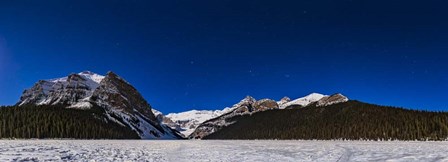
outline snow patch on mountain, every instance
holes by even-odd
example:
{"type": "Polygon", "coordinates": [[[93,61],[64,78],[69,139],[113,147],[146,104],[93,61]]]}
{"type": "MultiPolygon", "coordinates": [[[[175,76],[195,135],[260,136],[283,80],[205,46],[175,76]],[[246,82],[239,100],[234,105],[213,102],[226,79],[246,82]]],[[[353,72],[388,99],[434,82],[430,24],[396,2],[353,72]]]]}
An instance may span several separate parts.
{"type": "Polygon", "coordinates": [[[94,73],[90,71],[83,71],[85,72],[77,73],[87,79],[92,81],[96,83],[96,84],[100,84],[100,83],[105,77],[105,76],[94,73]]]}
{"type": "Polygon", "coordinates": [[[291,99],[290,98],[285,96],[286,97],[284,97],[279,101],[277,101],[277,103],[281,108],[281,105],[283,105],[291,101],[291,99]]]}
{"type": "Polygon", "coordinates": [[[88,101],[83,101],[76,103],[67,107],[67,108],[71,108],[84,109],[88,109],[92,107],[93,105],[88,101]]]}
{"type": "Polygon", "coordinates": [[[327,95],[320,94],[318,93],[312,93],[304,97],[293,100],[289,102],[279,102],[280,109],[284,109],[290,106],[297,105],[299,105],[303,107],[308,106],[310,104],[318,101],[325,97],[327,97],[327,95]]]}

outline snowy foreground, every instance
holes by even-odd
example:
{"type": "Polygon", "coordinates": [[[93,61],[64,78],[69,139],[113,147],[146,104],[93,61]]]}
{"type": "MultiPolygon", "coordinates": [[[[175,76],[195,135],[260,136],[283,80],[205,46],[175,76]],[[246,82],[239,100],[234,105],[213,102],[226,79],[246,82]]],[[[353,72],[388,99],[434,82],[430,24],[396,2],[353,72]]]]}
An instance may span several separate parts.
{"type": "Polygon", "coordinates": [[[448,142],[368,142],[356,141],[352,142],[336,141],[223,141],[150,141],[134,140],[128,141],[108,140],[12,140],[0,140],[0,161],[196,161],[290,161],[317,161],[321,162],[330,161],[334,162],[339,161],[448,161],[448,142]]]}

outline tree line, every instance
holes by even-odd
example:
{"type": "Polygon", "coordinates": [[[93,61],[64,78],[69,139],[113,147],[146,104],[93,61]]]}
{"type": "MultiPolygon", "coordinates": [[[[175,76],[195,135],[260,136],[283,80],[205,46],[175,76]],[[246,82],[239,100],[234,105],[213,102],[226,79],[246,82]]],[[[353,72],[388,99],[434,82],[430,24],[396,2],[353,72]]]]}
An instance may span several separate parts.
{"type": "Polygon", "coordinates": [[[4,106],[0,107],[0,138],[64,138],[87,139],[138,139],[139,137],[136,132],[127,127],[125,127],[109,120],[104,114],[104,110],[98,107],[94,107],[88,110],[68,109],[61,106],[54,106],[42,105],[40,106],[29,105],[25,106],[4,106]]]}
{"type": "Polygon", "coordinates": [[[356,101],[350,101],[348,102],[322,107],[311,106],[303,108],[298,107],[284,110],[271,110],[248,115],[238,116],[228,119],[228,123],[236,121],[236,123],[226,127],[204,138],[205,139],[303,139],[308,140],[312,139],[325,140],[339,139],[356,140],[448,140],[448,113],[444,112],[434,112],[411,110],[400,108],[381,106],[363,103],[356,101]]]}

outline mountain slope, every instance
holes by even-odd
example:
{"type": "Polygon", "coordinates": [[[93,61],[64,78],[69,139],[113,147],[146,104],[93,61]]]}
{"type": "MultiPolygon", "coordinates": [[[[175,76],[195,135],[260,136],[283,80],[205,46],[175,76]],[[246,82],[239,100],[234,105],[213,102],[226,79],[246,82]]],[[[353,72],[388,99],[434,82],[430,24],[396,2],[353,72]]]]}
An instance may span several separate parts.
{"type": "Polygon", "coordinates": [[[19,106],[28,104],[41,105],[54,105],[63,104],[68,105],[79,108],[87,108],[92,106],[89,102],[89,98],[100,84],[101,80],[105,77],[88,71],[85,71],[77,74],[70,74],[69,76],[55,79],[43,80],[38,81],[33,87],[29,89],[24,91],[22,95],[18,104],[19,106]]]}
{"type": "Polygon", "coordinates": [[[226,108],[222,110],[192,110],[184,112],[178,113],[171,113],[166,115],[166,117],[177,125],[178,125],[178,129],[177,130],[181,133],[186,137],[187,137],[202,123],[210,119],[215,118],[231,111],[231,108],[226,108]]]}
{"type": "Polygon", "coordinates": [[[188,138],[202,138],[211,134],[229,125],[233,124],[238,121],[230,121],[229,119],[234,117],[243,115],[248,114],[253,114],[264,111],[268,110],[277,109],[297,109],[305,106],[312,105],[316,105],[321,106],[326,105],[330,105],[338,103],[347,102],[349,99],[341,94],[336,94],[329,96],[316,93],[311,94],[301,98],[296,99],[292,101],[287,97],[285,97],[279,101],[275,101],[270,99],[265,99],[257,100],[250,96],[248,96],[232,107],[231,107],[229,112],[224,114],[220,116],[206,121],[199,125],[194,132],[190,134],[188,138]]]}
{"type": "Polygon", "coordinates": [[[250,111],[254,110],[263,110],[271,108],[279,108],[275,101],[267,99],[264,99],[257,102],[254,98],[248,96],[237,104],[231,107],[224,108],[223,110],[192,110],[184,112],[176,113],[171,113],[165,116],[159,111],[153,109],[153,113],[155,114],[159,121],[168,126],[182,133],[184,137],[190,136],[196,129],[200,125],[206,121],[219,117],[223,115],[234,111],[238,109],[237,114],[242,113],[245,111],[249,111],[249,107],[246,106],[250,105],[250,111]]]}
{"type": "Polygon", "coordinates": [[[48,80],[42,80],[38,82],[31,88],[25,91],[17,105],[21,106],[30,105],[58,105],[61,107],[87,110],[97,106],[104,109],[104,114],[109,120],[121,125],[128,127],[136,132],[142,139],[166,139],[181,138],[180,134],[176,131],[165,125],[160,123],[152,112],[152,108],[136,89],[132,85],[116,74],[112,72],[108,72],[106,76],[102,76],[88,71],[76,74],[72,74],[66,77],[48,80]]]}
{"type": "Polygon", "coordinates": [[[273,110],[250,114],[234,116],[226,119],[226,123],[232,123],[209,135],[204,137],[204,139],[319,139],[323,140],[340,139],[350,139],[354,140],[363,139],[369,139],[373,140],[384,139],[415,140],[444,140],[448,138],[448,113],[427,112],[410,110],[368,104],[355,101],[350,101],[327,106],[319,106],[313,105],[303,108],[296,108],[281,110],[273,110]]]}
{"type": "Polygon", "coordinates": [[[228,111],[228,112],[220,116],[206,121],[199,125],[194,131],[194,132],[189,135],[189,138],[196,138],[196,139],[205,137],[212,133],[217,131],[224,127],[234,123],[228,122],[227,119],[244,114],[249,114],[261,111],[272,109],[278,109],[279,107],[276,101],[268,99],[264,99],[257,101],[254,97],[248,96],[242,100],[238,103],[232,106],[228,111]]]}

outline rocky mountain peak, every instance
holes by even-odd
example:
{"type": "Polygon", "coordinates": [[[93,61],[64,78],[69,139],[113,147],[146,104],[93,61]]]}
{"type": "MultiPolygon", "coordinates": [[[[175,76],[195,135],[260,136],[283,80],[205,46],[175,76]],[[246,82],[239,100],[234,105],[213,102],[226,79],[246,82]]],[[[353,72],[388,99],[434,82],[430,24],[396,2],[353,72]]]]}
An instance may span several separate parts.
{"type": "Polygon", "coordinates": [[[96,105],[105,110],[105,114],[109,120],[130,128],[138,133],[141,138],[179,138],[179,134],[166,126],[160,123],[152,112],[152,108],[149,104],[135,88],[128,82],[113,72],[108,72],[105,77],[89,71],[85,71],[75,74],[68,75],[70,76],[54,79],[38,81],[32,88],[24,91],[18,105],[34,104],[35,105],[60,105],[67,108],[88,109],[96,105]]]}
{"type": "Polygon", "coordinates": [[[240,104],[252,104],[256,102],[256,99],[251,96],[246,96],[245,98],[238,103],[238,104],[242,105],[240,104]]]}
{"type": "Polygon", "coordinates": [[[321,100],[317,101],[316,106],[326,106],[335,104],[349,101],[349,99],[345,96],[339,93],[329,96],[323,97],[321,100]]]}
{"type": "Polygon", "coordinates": [[[279,107],[279,106],[275,100],[269,99],[262,99],[256,102],[255,103],[253,107],[254,107],[254,111],[263,111],[271,109],[278,109],[279,107]]]}
{"type": "Polygon", "coordinates": [[[106,76],[114,77],[118,77],[118,75],[112,71],[108,71],[106,74],[106,76]]]}
{"type": "Polygon", "coordinates": [[[288,97],[286,96],[284,97],[279,101],[288,102],[292,100],[288,97]]]}
{"type": "Polygon", "coordinates": [[[82,71],[84,72],[80,72],[79,74],[89,75],[93,75],[97,74],[90,71],[82,71]]]}
{"type": "Polygon", "coordinates": [[[83,77],[78,74],[70,74],[68,77],[67,82],[83,81],[87,80],[83,78],[83,77]]]}
{"type": "Polygon", "coordinates": [[[137,112],[143,115],[151,120],[156,120],[155,115],[151,112],[151,107],[139,92],[131,85],[126,81],[113,72],[108,72],[105,78],[101,81],[100,85],[94,93],[92,97],[97,104],[112,108],[119,111],[123,111],[129,113],[137,112]]]}
{"type": "Polygon", "coordinates": [[[126,82],[128,81],[126,81],[121,77],[114,72],[113,71],[109,71],[106,73],[106,77],[111,78],[113,78],[125,81],[126,82]]]}
{"type": "Polygon", "coordinates": [[[292,100],[288,97],[286,96],[284,97],[279,101],[276,103],[280,106],[281,106],[291,101],[292,100]]]}

